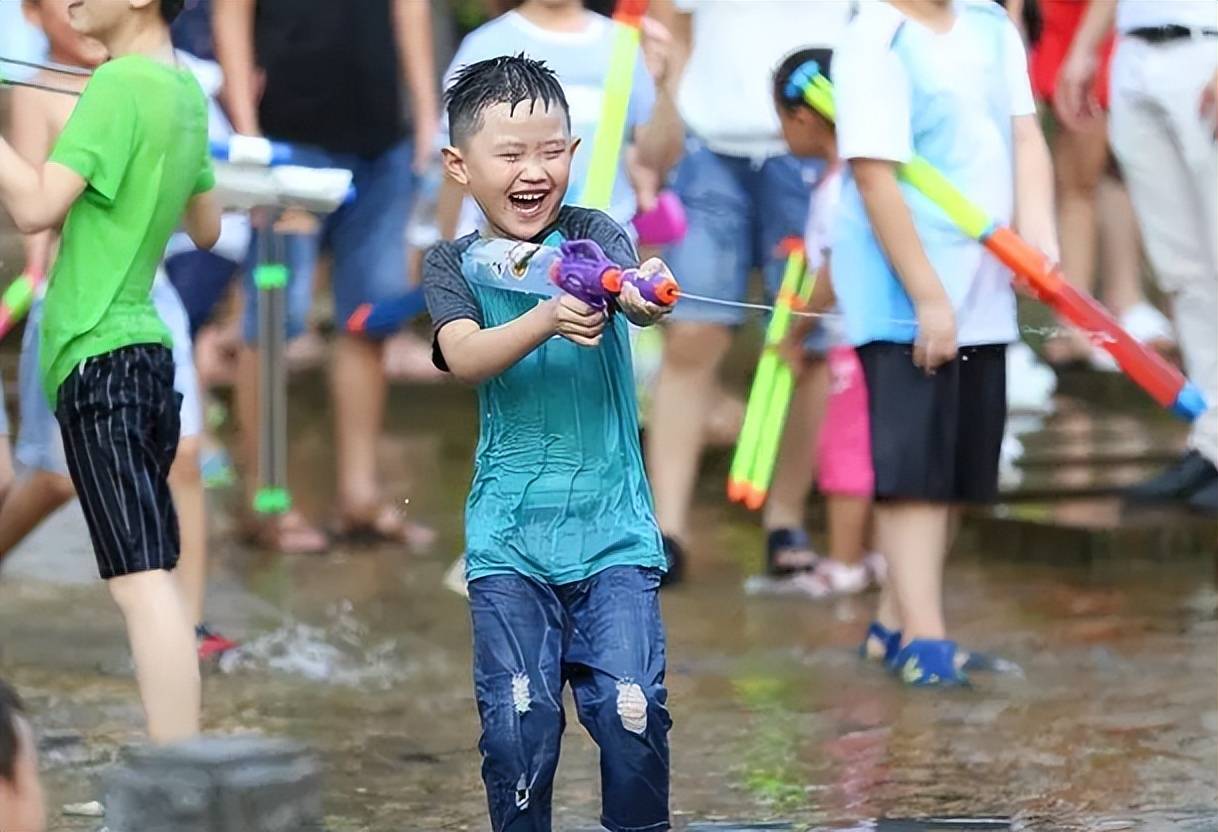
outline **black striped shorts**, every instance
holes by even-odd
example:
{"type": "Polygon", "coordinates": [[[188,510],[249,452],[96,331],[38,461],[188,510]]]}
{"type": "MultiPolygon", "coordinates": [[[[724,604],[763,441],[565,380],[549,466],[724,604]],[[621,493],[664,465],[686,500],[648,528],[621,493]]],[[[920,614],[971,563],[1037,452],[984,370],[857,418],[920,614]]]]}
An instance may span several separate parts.
{"type": "Polygon", "coordinates": [[[84,512],[102,579],[159,569],[172,570],[179,557],[179,528],[167,479],[179,441],[179,411],[181,395],[174,390],[174,366],[172,352],[160,344],[142,344],[122,348],[87,360],[72,372],[59,389],[56,417],[61,429],[67,464],[84,512]]]}

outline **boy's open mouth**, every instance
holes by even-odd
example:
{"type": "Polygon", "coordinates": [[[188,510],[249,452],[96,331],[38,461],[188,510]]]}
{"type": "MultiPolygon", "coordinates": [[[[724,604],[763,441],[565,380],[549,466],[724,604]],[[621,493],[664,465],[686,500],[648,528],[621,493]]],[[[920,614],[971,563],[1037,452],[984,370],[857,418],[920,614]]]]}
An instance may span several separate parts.
{"type": "Polygon", "coordinates": [[[534,189],[514,192],[509,194],[509,201],[517,214],[524,218],[532,218],[541,212],[550,192],[548,189],[534,189]]]}

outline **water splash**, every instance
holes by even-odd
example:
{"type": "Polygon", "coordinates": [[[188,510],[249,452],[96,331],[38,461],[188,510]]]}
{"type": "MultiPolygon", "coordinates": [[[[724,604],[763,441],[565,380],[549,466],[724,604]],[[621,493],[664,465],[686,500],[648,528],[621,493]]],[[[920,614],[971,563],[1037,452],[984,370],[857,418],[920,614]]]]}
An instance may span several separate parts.
{"type": "Polygon", "coordinates": [[[371,640],[368,628],[355,617],[352,602],[344,601],[328,609],[329,622],[321,627],[291,620],[278,628],[248,641],[223,655],[219,664],[221,672],[228,674],[271,671],[301,677],[310,681],[367,689],[388,689],[412,675],[413,663],[404,655],[397,639],[371,640]]]}

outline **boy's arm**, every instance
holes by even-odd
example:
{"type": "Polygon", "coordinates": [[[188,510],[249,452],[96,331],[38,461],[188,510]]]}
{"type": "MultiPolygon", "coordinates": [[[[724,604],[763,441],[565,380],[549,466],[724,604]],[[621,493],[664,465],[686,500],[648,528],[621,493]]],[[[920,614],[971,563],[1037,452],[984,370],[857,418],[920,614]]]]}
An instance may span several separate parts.
{"type": "Polygon", "coordinates": [[[493,328],[482,328],[479,307],[461,273],[461,254],[452,243],[440,243],[425,258],[423,270],[423,291],[435,331],[434,360],[439,368],[449,371],[463,383],[478,384],[504,372],[556,333],[582,346],[596,346],[605,325],[605,315],[568,294],[544,301],[514,320],[493,328]]]}
{"type": "Polygon", "coordinates": [[[864,158],[851,159],[852,171],[866,210],[876,236],[905,290],[913,302],[917,313],[917,340],[914,347],[914,363],[930,372],[956,356],[956,331],[952,304],[922,246],[911,214],[899,186],[894,162],[864,158]]]}
{"type": "MultiPolygon", "coordinates": [[[[40,105],[44,95],[50,95],[39,90],[16,88],[12,95],[12,113],[8,138],[13,148],[20,156],[33,165],[43,164],[50,153],[53,139],[47,118],[40,105]]],[[[55,234],[50,230],[22,236],[25,259],[24,272],[28,275],[45,275],[48,271],[55,234]]]]}
{"type": "Polygon", "coordinates": [[[224,0],[213,4],[212,23],[215,52],[223,71],[224,81],[223,98],[229,118],[236,132],[245,135],[259,135],[257,104],[257,70],[254,52],[254,24],[255,0],[224,0]]]}
{"type": "Polygon", "coordinates": [[[6,140],[0,138],[0,204],[7,210],[18,230],[24,234],[33,234],[60,227],[74,201],[85,191],[86,181],[79,174],[53,161],[35,167],[21,157],[6,140]]]}
{"type": "Polygon", "coordinates": [[[456,320],[440,328],[436,335],[437,344],[451,373],[459,380],[467,384],[476,385],[504,372],[547,340],[554,334],[554,309],[558,299],[552,299],[538,305],[520,317],[498,327],[484,329],[475,321],[468,319],[456,320]]]}
{"type": "Polygon", "coordinates": [[[1091,93],[1090,89],[1099,66],[1097,51],[1100,44],[1115,22],[1117,3],[1113,0],[1091,0],[1089,5],[1075,34],[1066,58],[1059,72],[1054,98],[1054,109],[1059,118],[1071,129],[1080,129],[1102,114],[1102,109],[1091,93]]]}
{"type": "Polygon", "coordinates": [[[415,172],[422,172],[432,155],[433,144],[439,123],[436,73],[432,39],[431,4],[417,0],[397,0],[393,14],[397,45],[411,102],[415,147],[415,172]]]}
{"type": "Polygon", "coordinates": [[[808,304],[808,311],[819,314],[824,312],[833,306],[836,301],[836,297],[833,287],[831,275],[830,258],[826,253],[825,259],[817,275],[808,304]]]}
{"type": "Polygon", "coordinates": [[[1015,186],[1015,229],[1026,241],[1043,252],[1051,262],[1058,263],[1060,254],[1055,221],[1054,178],[1050,154],[1036,115],[1023,115],[1013,118],[1015,186]]]}
{"type": "Polygon", "coordinates": [[[205,191],[192,197],[187,204],[183,219],[183,225],[188,235],[196,247],[202,250],[209,250],[214,247],[220,236],[221,230],[221,210],[219,202],[212,191],[205,191]]]}
{"type": "Polygon", "coordinates": [[[644,18],[641,27],[642,46],[648,68],[653,77],[656,94],[650,118],[636,129],[634,135],[638,163],[659,173],[662,177],[680,159],[684,138],[684,126],[676,105],[672,69],[676,52],[672,36],[663,25],[650,18],[644,18]]]}

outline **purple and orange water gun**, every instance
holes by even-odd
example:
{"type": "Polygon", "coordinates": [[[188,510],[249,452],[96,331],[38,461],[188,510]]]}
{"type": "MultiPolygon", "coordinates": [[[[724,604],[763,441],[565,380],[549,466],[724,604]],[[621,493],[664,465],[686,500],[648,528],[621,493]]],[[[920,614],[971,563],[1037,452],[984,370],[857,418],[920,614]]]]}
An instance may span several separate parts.
{"type": "Polygon", "coordinates": [[[550,280],[559,288],[598,309],[606,308],[610,299],[618,296],[626,285],[634,285],[648,302],[662,306],[672,306],[680,296],[680,288],[676,281],[666,274],[644,275],[636,268],[623,270],[607,257],[596,242],[590,240],[564,241],[558,248],[559,255],[549,265],[550,280]]]}

